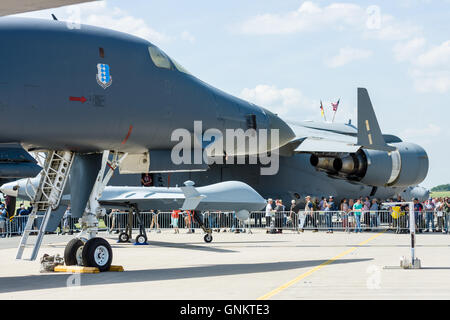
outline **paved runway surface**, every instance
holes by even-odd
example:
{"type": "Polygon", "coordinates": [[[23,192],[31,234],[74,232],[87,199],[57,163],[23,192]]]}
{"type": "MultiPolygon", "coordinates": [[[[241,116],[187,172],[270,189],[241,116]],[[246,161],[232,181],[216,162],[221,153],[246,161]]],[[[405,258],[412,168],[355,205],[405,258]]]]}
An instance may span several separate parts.
{"type": "MultiPolygon", "coordinates": [[[[423,269],[417,270],[385,269],[386,265],[399,267],[399,258],[404,255],[410,257],[410,235],[370,232],[359,234],[336,232],[332,234],[307,232],[299,234],[288,232],[270,235],[258,230],[251,234],[214,233],[213,243],[205,244],[201,233],[187,234],[182,230],[180,235],[169,232],[149,234],[149,246],[138,246],[116,243],[115,235],[101,234],[109,239],[113,247],[114,265],[122,265],[126,271],[121,273],[83,274],[79,276],[63,273],[39,274],[39,262],[19,261],[14,260],[18,238],[0,239],[0,299],[88,299],[92,298],[137,299],[340,299],[450,299],[450,236],[436,233],[417,235],[416,255],[422,260],[423,269]]],[[[63,253],[65,245],[71,236],[47,235],[39,255],[63,253]]]]}

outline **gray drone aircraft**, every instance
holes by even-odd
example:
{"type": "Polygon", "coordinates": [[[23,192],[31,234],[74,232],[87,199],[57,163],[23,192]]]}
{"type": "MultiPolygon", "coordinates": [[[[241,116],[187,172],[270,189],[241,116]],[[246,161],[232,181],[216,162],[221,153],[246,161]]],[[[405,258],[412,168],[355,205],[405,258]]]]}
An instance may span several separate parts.
{"type": "MultiPolygon", "coordinates": [[[[162,178],[171,175],[172,183],[181,185],[185,180],[193,180],[200,186],[228,180],[244,181],[263,195],[301,198],[302,194],[327,193],[342,196],[358,193],[381,196],[385,190],[392,193],[421,182],[428,172],[428,157],[420,146],[403,142],[397,137],[382,135],[366,90],[358,88],[358,129],[349,125],[302,123],[287,123],[269,111],[218,90],[194,77],[157,47],[145,40],[115,31],[82,25],[78,28],[68,28],[64,22],[35,19],[1,18],[0,23],[1,50],[0,56],[0,105],[4,114],[11,119],[21,118],[20,128],[12,121],[4,121],[0,143],[13,143],[30,152],[46,151],[46,155],[39,166],[43,168],[39,184],[33,195],[34,209],[29,218],[16,256],[21,259],[38,210],[45,213],[31,259],[35,259],[52,210],[58,209],[66,184],[69,180],[72,216],[80,218],[82,232],[66,246],[66,254],[73,256],[81,255],[83,265],[107,270],[112,262],[111,246],[104,239],[97,237],[98,217],[102,214],[99,199],[116,168],[127,174],[149,172],[162,178]],[[171,135],[180,127],[191,133],[193,145],[208,155],[228,159],[224,165],[205,161],[174,163],[172,150],[179,144],[171,135]],[[226,132],[231,129],[250,130],[259,140],[258,148],[236,146],[210,154],[209,148],[228,141],[226,132]],[[229,159],[255,156],[255,154],[280,153],[279,171],[272,175],[259,175],[266,164],[227,164],[229,159]],[[204,142],[202,135],[210,129],[219,130],[224,140],[204,142]],[[202,127],[199,134],[195,122],[202,120],[202,127]],[[278,138],[274,145],[272,137],[278,138]]],[[[27,163],[36,164],[29,158],[27,163]]]]}
{"type": "MultiPolygon", "coordinates": [[[[237,219],[244,221],[248,219],[251,211],[257,211],[265,208],[266,202],[251,186],[239,181],[227,181],[196,188],[194,181],[185,181],[183,186],[177,187],[113,186],[106,186],[99,195],[98,202],[103,209],[127,209],[131,215],[135,213],[136,219],[139,224],[139,234],[135,237],[136,243],[142,244],[147,242],[147,235],[141,218],[140,211],[158,210],[167,212],[175,209],[188,210],[194,213],[193,217],[205,232],[204,240],[208,243],[212,241],[211,232],[205,226],[201,217],[195,214],[196,211],[216,211],[235,212],[237,219]]],[[[39,174],[36,178],[28,179],[22,179],[2,185],[0,191],[5,195],[33,201],[33,195],[40,182],[41,178],[39,174]]],[[[67,186],[62,196],[59,208],[53,212],[47,224],[45,231],[52,232],[56,230],[60,223],[63,215],[70,203],[70,191],[67,186]]],[[[128,242],[132,233],[130,228],[129,232],[121,232],[118,237],[120,242],[128,242]]],[[[66,249],[65,263],[74,260],[66,249]]],[[[43,219],[38,219],[36,225],[39,229],[43,219]]],[[[77,257],[80,262],[81,257],[77,257]]]]}

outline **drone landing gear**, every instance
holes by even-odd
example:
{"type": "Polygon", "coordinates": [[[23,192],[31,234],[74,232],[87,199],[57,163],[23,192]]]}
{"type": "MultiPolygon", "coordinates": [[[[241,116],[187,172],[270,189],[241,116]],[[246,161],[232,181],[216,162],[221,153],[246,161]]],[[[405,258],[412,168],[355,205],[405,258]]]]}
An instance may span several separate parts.
{"type": "Polygon", "coordinates": [[[125,232],[120,233],[118,241],[120,243],[129,242],[132,237],[133,217],[133,212],[135,212],[137,220],[139,227],[139,233],[135,239],[135,245],[148,245],[147,240],[148,239],[146,233],[144,224],[139,210],[137,204],[129,204],[128,220],[125,232]]]}
{"type": "Polygon", "coordinates": [[[202,217],[195,211],[193,211],[193,217],[194,221],[196,221],[204,232],[206,233],[204,237],[204,241],[207,243],[213,242],[211,241],[213,240],[212,233],[212,229],[208,228],[204,225],[202,217]]]}

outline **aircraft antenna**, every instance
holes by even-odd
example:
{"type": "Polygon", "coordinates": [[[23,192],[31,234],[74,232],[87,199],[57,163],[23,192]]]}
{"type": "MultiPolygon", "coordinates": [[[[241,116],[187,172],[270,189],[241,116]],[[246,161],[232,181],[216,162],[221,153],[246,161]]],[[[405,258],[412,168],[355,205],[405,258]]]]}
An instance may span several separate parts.
{"type": "Polygon", "coordinates": [[[53,20],[58,21],[57,17],[53,14],[51,14],[51,15],[53,19],[53,20]]]}

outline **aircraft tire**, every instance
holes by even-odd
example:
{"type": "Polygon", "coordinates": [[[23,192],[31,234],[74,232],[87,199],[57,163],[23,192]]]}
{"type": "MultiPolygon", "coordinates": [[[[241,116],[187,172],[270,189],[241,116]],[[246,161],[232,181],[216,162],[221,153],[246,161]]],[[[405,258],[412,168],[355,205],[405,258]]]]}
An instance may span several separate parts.
{"type": "Polygon", "coordinates": [[[128,242],[129,240],[129,235],[127,233],[123,232],[121,234],[120,232],[118,239],[119,237],[119,241],[120,243],[124,242],[128,242]]]}
{"type": "Polygon", "coordinates": [[[70,240],[66,246],[64,252],[64,261],[66,266],[79,265],[83,264],[82,263],[82,252],[84,244],[84,242],[77,238],[73,238],[75,239],[70,240]]]}
{"type": "Polygon", "coordinates": [[[112,250],[111,246],[105,239],[96,237],[91,239],[87,241],[83,248],[82,255],[83,265],[89,267],[97,267],[101,272],[108,271],[111,265],[113,257],[112,250]]]}
{"type": "Polygon", "coordinates": [[[136,243],[143,244],[147,242],[147,237],[145,235],[141,234],[139,234],[136,238],[136,240],[135,238],[136,243]]]}
{"type": "Polygon", "coordinates": [[[204,241],[207,243],[213,242],[212,241],[213,238],[212,235],[208,233],[208,235],[207,233],[204,237],[204,241]]]}

